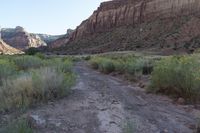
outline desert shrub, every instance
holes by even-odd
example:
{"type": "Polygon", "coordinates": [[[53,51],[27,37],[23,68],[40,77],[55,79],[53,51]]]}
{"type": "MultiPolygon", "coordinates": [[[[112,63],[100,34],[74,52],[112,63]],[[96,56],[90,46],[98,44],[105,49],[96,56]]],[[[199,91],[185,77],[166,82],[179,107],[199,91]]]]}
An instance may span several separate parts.
{"type": "Polygon", "coordinates": [[[36,53],[35,56],[41,59],[45,59],[46,58],[44,54],[42,53],[36,53]]]}
{"type": "Polygon", "coordinates": [[[95,57],[91,59],[90,62],[92,68],[95,69],[99,69],[99,65],[102,59],[100,58],[95,57]]]}
{"type": "Polygon", "coordinates": [[[25,107],[25,108],[38,103],[53,99],[60,98],[67,95],[70,87],[74,84],[75,80],[75,76],[72,70],[72,65],[73,65],[71,61],[66,59],[64,61],[60,58],[42,60],[36,57],[26,56],[19,56],[9,61],[0,59],[0,77],[2,77],[2,83],[0,86],[0,111],[4,111],[17,108],[21,108],[25,107]],[[18,72],[13,77],[14,71],[18,72]],[[19,71],[20,70],[27,70],[25,71],[19,71]],[[16,66],[19,70],[17,71],[16,66]]]}
{"type": "Polygon", "coordinates": [[[51,66],[55,66],[56,69],[59,70],[64,73],[67,73],[72,71],[72,65],[73,65],[71,61],[66,59],[67,60],[65,60],[61,62],[60,60],[57,60],[56,64],[55,64],[51,66]]]}
{"type": "Polygon", "coordinates": [[[111,56],[105,57],[107,56],[101,57],[93,57],[90,61],[91,67],[94,69],[98,69],[103,72],[106,73],[110,73],[114,71],[119,73],[121,74],[125,73],[130,75],[133,76],[140,75],[145,74],[143,75],[151,74],[151,73],[153,70],[153,61],[154,63],[153,59],[149,59],[140,57],[136,57],[132,55],[129,55],[125,56],[116,56],[116,57],[111,56]]]}
{"type": "Polygon", "coordinates": [[[4,80],[3,83],[3,84],[0,88],[0,109],[4,111],[12,108],[16,108],[28,106],[30,104],[31,100],[30,100],[32,96],[31,96],[33,91],[33,87],[32,80],[30,75],[23,75],[25,74],[18,76],[17,78],[4,80]]]}
{"type": "Polygon", "coordinates": [[[64,73],[54,68],[50,67],[45,67],[39,69],[31,70],[31,72],[22,74],[21,75],[14,78],[8,79],[4,81],[2,86],[0,88],[0,109],[4,110],[8,110],[14,108],[20,108],[25,107],[25,108],[31,105],[33,105],[39,102],[44,102],[48,100],[53,99],[60,98],[67,95],[69,91],[69,89],[74,82],[75,76],[71,73],[64,73]]]}
{"type": "Polygon", "coordinates": [[[115,61],[113,61],[115,69],[116,72],[121,73],[121,74],[125,72],[126,68],[126,64],[124,60],[119,59],[115,61]]]}
{"type": "Polygon", "coordinates": [[[58,58],[55,58],[46,60],[45,59],[44,66],[50,66],[55,68],[60,71],[64,72],[65,73],[73,71],[72,70],[73,63],[72,63],[71,59],[67,59],[66,57],[66,59],[58,58]]]}
{"type": "Polygon", "coordinates": [[[157,63],[152,74],[152,84],[150,88],[150,90],[156,92],[160,92],[172,95],[178,97],[182,97],[190,101],[195,101],[199,99],[200,89],[200,63],[197,57],[196,59],[195,56],[174,56],[176,57],[171,57],[164,59],[163,59],[157,63]]]}
{"type": "Polygon", "coordinates": [[[68,94],[71,83],[68,82],[68,80],[66,80],[66,76],[70,76],[72,75],[65,74],[62,72],[50,67],[45,67],[47,68],[41,68],[37,70],[32,71],[32,78],[34,86],[35,92],[36,90],[37,95],[36,95],[38,100],[40,101],[46,100],[44,101],[54,98],[59,98],[64,96],[68,94]]]}
{"type": "Polygon", "coordinates": [[[104,59],[106,58],[102,59],[100,63],[99,64],[99,70],[104,73],[108,74],[114,71],[115,69],[115,67],[113,61],[109,59],[104,59]]]}
{"type": "Polygon", "coordinates": [[[20,56],[13,59],[14,62],[17,66],[19,70],[26,70],[30,68],[38,68],[42,66],[43,64],[43,63],[42,59],[38,58],[39,57],[29,56],[20,56]]]}
{"type": "Polygon", "coordinates": [[[70,56],[68,57],[67,58],[67,59],[73,61],[71,62],[76,62],[81,61],[81,58],[80,57],[70,56]]]}
{"type": "Polygon", "coordinates": [[[32,48],[27,49],[25,52],[26,55],[34,55],[39,52],[38,48],[30,47],[32,48]]]}
{"type": "Polygon", "coordinates": [[[91,59],[91,56],[87,55],[89,56],[86,56],[82,57],[82,59],[87,61],[91,59]]]}
{"type": "Polygon", "coordinates": [[[1,84],[3,79],[5,79],[10,76],[15,74],[16,72],[16,67],[13,62],[10,61],[6,59],[0,59],[0,86],[1,84]]]}
{"type": "Polygon", "coordinates": [[[142,70],[142,74],[144,75],[148,75],[152,73],[155,62],[155,60],[151,59],[143,59],[142,70]]]}
{"type": "Polygon", "coordinates": [[[127,73],[131,75],[135,75],[142,72],[143,62],[144,61],[136,59],[132,59],[126,63],[126,69],[127,73]]]}

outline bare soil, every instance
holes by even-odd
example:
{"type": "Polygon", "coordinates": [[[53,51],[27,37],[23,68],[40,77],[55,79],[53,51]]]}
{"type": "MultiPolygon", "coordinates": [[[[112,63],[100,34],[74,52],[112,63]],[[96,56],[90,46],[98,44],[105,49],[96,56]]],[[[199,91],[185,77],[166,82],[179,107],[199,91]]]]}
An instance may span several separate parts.
{"type": "Polygon", "coordinates": [[[136,86],[128,84],[127,82],[112,76],[102,74],[91,69],[83,62],[78,62],[75,67],[75,71],[78,75],[77,85],[73,89],[72,94],[68,97],[59,101],[51,103],[42,107],[39,107],[26,113],[29,115],[37,116],[41,121],[40,126],[36,127],[38,133],[72,133],[123,133],[124,126],[128,123],[133,127],[133,132],[140,133],[190,133],[194,132],[195,125],[197,124],[197,119],[198,111],[188,106],[174,105],[169,98],[152,94],[148,94],[142,89],[136,86]]]}

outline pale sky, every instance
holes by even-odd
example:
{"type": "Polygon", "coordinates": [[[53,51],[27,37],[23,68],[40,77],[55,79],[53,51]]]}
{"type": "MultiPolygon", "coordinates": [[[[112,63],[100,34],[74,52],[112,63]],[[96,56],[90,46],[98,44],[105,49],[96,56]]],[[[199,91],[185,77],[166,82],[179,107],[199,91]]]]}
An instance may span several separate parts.
{"type": "Polygon", "coordinates": [[[0,26],[4,28],[12,28],[17,26],[21,26],[25,28],[28,32],[37,33],[53,34],[54,35],[60,34],[64,34],[68,28],[75,29],[81,22],[89,17],[93,12],[93,11],[97,9],[101,2],[105,1],[109,1],[107,0],[0,0],[0,26]]]}

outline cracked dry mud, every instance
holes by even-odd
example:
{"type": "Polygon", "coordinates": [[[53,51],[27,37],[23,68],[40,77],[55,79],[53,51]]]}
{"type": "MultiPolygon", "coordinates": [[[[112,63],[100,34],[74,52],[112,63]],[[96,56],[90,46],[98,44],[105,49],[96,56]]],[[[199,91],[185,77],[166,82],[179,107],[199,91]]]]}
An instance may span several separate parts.
{"type": "Polygon", "coordinates": [[[172,103],[168,98],[162,96],[158,96],[151,94],[146,94],[142,89],[138,87],[133,85],[129,85],[126,82],[114,77],[107,75],[102,74],[91,69],[83,62],[78,62],[75,67],[75,71],[78,75],[77,83],[73,90],[71,95],[63,99],[58,101],[36,109],[30,111],[27,113],[39,117],[44,123],[39,127],[37,127],[37,132],[42,133],[123,133],[123,129],[127,122],[130,122],[132,125],[135,133],[166,133],[164,132],[173,133],[192,133],[194,127],[196,123],[196,118],[192,111],[186,112],[182,106],[174,105],[172,103]]]}

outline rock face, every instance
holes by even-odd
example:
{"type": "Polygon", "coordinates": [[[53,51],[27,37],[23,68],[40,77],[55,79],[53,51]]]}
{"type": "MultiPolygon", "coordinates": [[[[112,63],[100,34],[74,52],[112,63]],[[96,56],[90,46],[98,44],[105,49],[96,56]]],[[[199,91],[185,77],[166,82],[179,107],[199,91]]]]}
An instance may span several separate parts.
{"type": "Polygon", "coordinates": [[[24,50],[29,48],[31,47],[35,47],[46,46],[46,43],[43,41],[41,39],[38,35],[30,34],[29,33],[25,31],[23,27],[22,27],[19,26],[14,29],[10,28],[11,29],[2,29],[1,34],[2,34],[2,38],[6,43],[15,48],[20,50],[24,50]]]}
{"type": "MultiPolygon", "coordinates": [[[[200,0],[112,0],[114,1],[103,2],[100,6],[87,20],[83,21],[71,35],[69,41],[65,40],[58,43],[66,43],[65,48],[60,48],[67,53],[75,54],[80,53],[97,53],[113,51],[134,50],[150,50],[169,53],[178,51],[191,52],[200,47],[200,0]]],[[[60,44],[60,46],[64,44],[60,44]]]]}
{"type": "Polygon", "coordinates": [[[0,40],[0,54],[5,54],[9,55],[18,54],[23,54],[23,52],[10,46],[7,44],[1,39],[0,40]]]}
{"type": "Polygon", "coordinates": [[[198,12],[200,9],[200,1],[198,0],[115,0],[111,1],[102,3],[98,9],[93,14],[89,19],[85,21],[79,26],[78,26],[71,39],[74,40],[78,38],[80,38],[86,35],[91,34],[98,32],[103,32],[108,30],[109,29],[126,25],[130,25],[134,26],[134,25],[149,21],[151,21],[157,19],[161,19],[183,15],[188,15],[192,13],[198,12]]]}

